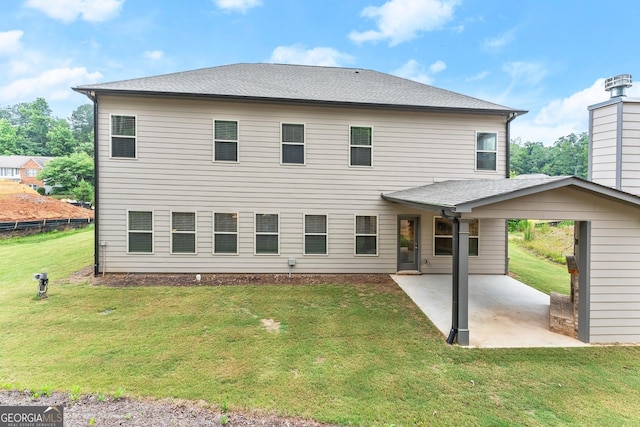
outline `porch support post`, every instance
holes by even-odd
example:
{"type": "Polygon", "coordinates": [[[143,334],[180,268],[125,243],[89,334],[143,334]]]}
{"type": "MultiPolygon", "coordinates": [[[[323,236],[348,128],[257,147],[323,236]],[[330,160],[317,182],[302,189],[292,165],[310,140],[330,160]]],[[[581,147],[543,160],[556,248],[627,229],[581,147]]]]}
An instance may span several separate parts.
{"type": "Polygon", "coordinates": [[[456,257],[458,264],[454,266],[454,270],[458,270],[456,274],[458,283],[458,324],[457,343],[462,346],[469,346],[468,303],[468,294],[469,272],[468,265],[469,243],[469,226],[470,220],[464,219],[456,219],[455,222],[458,222],[458,235],[453,238],[458,240],[457,249],[458,253],[456,257]]]}

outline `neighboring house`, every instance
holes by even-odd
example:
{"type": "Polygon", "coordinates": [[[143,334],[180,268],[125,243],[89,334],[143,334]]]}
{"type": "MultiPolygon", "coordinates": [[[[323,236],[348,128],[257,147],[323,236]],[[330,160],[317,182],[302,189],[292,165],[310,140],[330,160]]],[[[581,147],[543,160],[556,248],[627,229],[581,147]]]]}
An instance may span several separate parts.
{"type": "Polygon", "coordinates": [[[39,180],[37,177],[39,173],[44,167],[47,162],[53,159],[53,157],[23,156],[16,155],[0,156],[0,179],[8,179],[18,183],[27,185],[36,190],[44,185],[43,181],[39,180]]]}
{"type": "MultiPolygon", "coordinates": [[[[468,344],[466,295],[468,274],[506,274],[508,270],[506,218],[577,220],[576,254],[581,270],[580,339],[587,342],[640,341],[640,322],[625,330],[618,324],[598,330],[589,307],[591,231],[600,220],[605,234],[640,212],[640,198],[575,177],[509,180],[509,122],[526,112],[370,70],[270,64],[238,64],[192,71],[74,88],[94,101],[96,124],[96,225],[95,274],[106,272],[144,273],[394,273],[398,271],[453,275],[455,288],[460,288],[458,343],[468,344]]],[[[640,253],[628,253],[624,260],[640,265],[640,253]]],[[[640,237],[640,223],[631,231],[640,237]]]]}

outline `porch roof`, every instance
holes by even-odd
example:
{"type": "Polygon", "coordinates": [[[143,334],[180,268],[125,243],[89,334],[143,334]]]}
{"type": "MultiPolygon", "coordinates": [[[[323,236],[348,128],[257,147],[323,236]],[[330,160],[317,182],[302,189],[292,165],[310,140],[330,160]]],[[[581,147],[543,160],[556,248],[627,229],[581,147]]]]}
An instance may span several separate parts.
{"type": "Polygon", "coordinates": [[[475,208],[563,187],[572,187],[612,200],[640,207],[640,197],[634,195],[573,176],[542,177],[538,176],[530,177],[524,176],[516,179],[497,179],[455,180],[439,182],[394,192],[382,193],[382,198],[389,201],[437,212],[444,210],[454,213],[470,213],[475,208]]]}

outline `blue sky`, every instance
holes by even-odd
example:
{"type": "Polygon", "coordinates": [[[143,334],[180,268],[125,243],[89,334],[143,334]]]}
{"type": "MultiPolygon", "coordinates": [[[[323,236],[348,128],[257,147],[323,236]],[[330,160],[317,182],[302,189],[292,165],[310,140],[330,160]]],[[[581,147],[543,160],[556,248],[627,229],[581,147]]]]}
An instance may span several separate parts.
{"type": "MultiPolygon", "coordinates": [[[[0,107],[45,97],[57,117],[68,117],[76,107],[89,101],[71,90],[70,86],[140,77],[241,62],[268,62],[367,68],[415,80],[529,112],[512,123],[512,137],[549,144],[568,133],[587,131],[588,106],[610,98],[603,88],[603,78],[625,73],[640,75],[639,41],[640,4],[634,1],[546,0],[233,0],[2,0],[0,19],[0,107]]],[[[640,96],[640,82],[629,90],[629,96],[640,96]]]]}

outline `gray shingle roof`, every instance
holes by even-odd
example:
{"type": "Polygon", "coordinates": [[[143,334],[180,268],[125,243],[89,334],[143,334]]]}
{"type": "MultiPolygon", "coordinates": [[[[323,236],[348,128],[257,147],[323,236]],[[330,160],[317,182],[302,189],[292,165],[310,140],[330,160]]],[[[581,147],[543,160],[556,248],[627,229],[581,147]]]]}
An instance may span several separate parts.
{"type": "Polygon", "coordinates": [[[114,82],[77,86],[74,90],[83,93],[90,92],[152,94],[264,99],[298,102],[332,103],[438,109],[474,110],[505,113],[525,113],[526,111],[511,108],[380,72],[364,69],[257,63],[259,64],[236,64],[114,82]]]}
{"type": "Polygon", "coordinates": [[[558,176],[556,177],[531,177],[524,179],[489,179],[449,181],[445,181],[390,193],[382,194],[382,199],[438,212],[443,209],[453,212],[471,212],[473,208],[487,205],[549,190],[562,187],[573,186],[607,198],[631,204],[640,207],[640,197],[591,182],[580,178],[569,176],[558,176]]]}
{"type": "Polygon", "coordinates": [[[11,168],[20,168],[32,158],[40,167],[44,167],[45,163],[55,158],[52,157],[26,156],[16,155],[12,155],[8,156],[0,156],[0,167],[11,168]]]}

